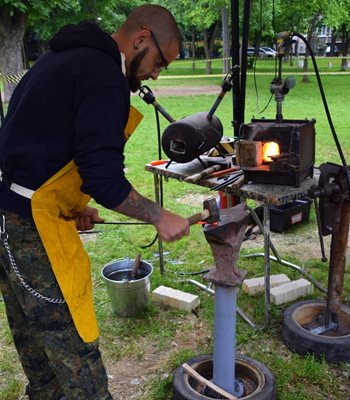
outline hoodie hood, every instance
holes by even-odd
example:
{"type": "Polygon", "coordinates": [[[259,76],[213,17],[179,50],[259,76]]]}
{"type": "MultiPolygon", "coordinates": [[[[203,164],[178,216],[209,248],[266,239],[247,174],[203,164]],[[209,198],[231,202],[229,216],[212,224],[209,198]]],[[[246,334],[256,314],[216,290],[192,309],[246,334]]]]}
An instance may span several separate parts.
{"type": "Polygon", "coordinates": [[[118,60],[119,65],[121,60],[119,49],[117,44],[110,35],[100,29],[100,28],[96,23],[88,21],[84,21],[76,25],[67,25],[60,29],[53,37],[50,42],[49,46],[52,51],[57,52],[72,48],[83,47],[90,47],[107,53],[118,60]]]}

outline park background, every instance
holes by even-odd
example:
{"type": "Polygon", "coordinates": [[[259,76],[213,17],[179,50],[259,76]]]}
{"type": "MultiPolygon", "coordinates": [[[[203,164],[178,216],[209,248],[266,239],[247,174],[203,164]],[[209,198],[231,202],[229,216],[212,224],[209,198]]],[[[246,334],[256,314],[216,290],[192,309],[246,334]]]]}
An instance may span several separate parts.
{"type": "MultiPolygon", "coordinates": [[[[213,259],[200,227],[192,227],[190,236],[177,242],[165,245],[165,275],[160,274],[156,244],[146,249],[141,248],[153,240],[156,231],[151,227],[98,227],[95,233],[84,237],[84,244],[91,258],[96,310],[99,323],[101,348],[109,376],[112,394],[118,399],[166,400],[172,397],[171,384],[173,371],[190,357],[211,352],[213,344],[213,297],[183,282],[181,272],[195,272],[213,266],[213,259]],[[112,313],[110,301],[100,272],[102,267],[111,260],[134,256],[138,252],[155,267],[151,280],[152,290],[162,284],[200,295],[201,305],[196,314],[188,314],[172,309],[164,309],[151,302],[148,311],[140,318],[118,318],[112,313]]],[[[284,306],[272,306],[270,328],[265,332],[256,332],[238,317],[237,324],[237,351],[261,362],[275,375],[278,400],[349,399],[349,364],[329,365],[322,361],[316,361],[313,356],[301,357],[293,353],[283,345],[281,333],[284,306]]],[[[208,74],[208,58],[204,55],[202,59],[179,59],[163,72],[157,82],[146,82],[154,92],[159,103],[176,119],[210,109],[220,91],[223,75],[223,59],[210,59],[211,68],[208,74]]],[[[311,62],[305,72],[305,55],[293,55],[283,61],[283,76],[296,76],[296,86],[288,93],[283,104],[283,117],[293,119],[316,118],[316,166],[327,161],[340,163],[327,121],[311,62]]],[[[339,18],[339,24],[328,22],[338,32],[350,22],[341,19],[350,9],[345,2],[267,2],[253,2],[253,9],[251,46],[258,43],[254,32],[263,32],[260,43],[273,46],[275,33],[281,30],[295,29],[286,18],[278,18],[279,30],[272,22],[273,8],[283,16],[293,13],[293,24],[305,22],[298,30],[307,34],[309,25],[305,24],[317,14],[316,30],[326,22],[327,4],[339,18]]],[[[137,95],[132,95],[132,103],[144,113],[144,120],[126,145],[126,174],[135,188],[144,195],[154,198],[153,175],[144,171],[144,164],[158,158],[156,117],[153,107],[145,104],[137,95]]],[[[346,54],[335,57],[318,56],[317,60],[330,111],[347,161],[350,156],[349,124],[350,120],[348,96],[350,88],[346,54]]],[[[284,258],[301,266],[326,286],[328,266],[320,261],[320,254],[315,216],[312,208],[309,223],[293,227],[283,234],[273,234],[272,240],[276,241],[284,258]]],[[[59,25],[90,15],[104,15],[93,10],[93,14],[85,14],[83,5],[102,6],[102,2],[41,2],[44,6],[40,17],[39,9],[31,10],[25,2],[0,2],[0,21],[6,7],[11,4],[14,11],[27,12],[26,19],[31,29],[40,22],[48,38],[59,25]],[[54,6],[60,8],[54,23],[42,22],[51,15],[54,6]]],[[[245,122],[254,117],[274,118],[276,112],[274,99],[270,100],[269,86],[275,74],[275,60],[254,57],[248,70],[245,122]]],[[[0,400],[12,400],[20,398],[25,382],[9,331],[5,315],[4,304],[0,300],[0,400]]],[[[194,185],[170,181],[164,183],[164,206],[185,216],[198,212],[209,191],[194,185]]],[[[261,324],[264,317],[264,299],[262,294],[253,298],[239,292],[238,305],[261,324]]],[[[224,126],[224,136],[233,137],[232,122],[232,94],[228,93],[220,105],[217,114],[224,126]]],[[[201,10],[202,19],[213,12],[220,19],[223,2],[210,2],[210,10],[206,10],[204,2],[182,2],[177,2],[192,12],[201,10]]],[[[263,276],[263,260],[241,258],[238,267],[248,271],[248,277],[263,276]]],[[[128,10],[127,3],[103,2],[114,11],[115,20],[121,21],[128,10]]],[[[261,239],[258,234],[256,238],[242,244],[242,255],[261,249],[261,239]]],[[[271,273],[285,273],[292,279],[299,279],[298,273],[273,263],[271,273]]],[[[349,303],[349,267],[347,263],[343,301],[349,303]]],[[[101,208],[102,217],[111,221],[124,218],[101,208]]],[[[7,71],[2,68],[3,75],[23,73],[23,69],[7,71]]],[[[203,29],[198,28],[199,46],[204,43],[203,29]]],[[[323,294],[316,289],[308,298],[322,298],[323,294]]],[[[168,122],[161,118],[161,132],[167,126],[168,122]]],[[[208,32],[213,31],[215,21],[209,22],[208,32]]],[[[178,19],[185,21],[187,17],[180,15],[178,19]]],[[[142,2],[129,3],[130,7],[142,2]]],[[[40,4],[32,0],[31,6],[40,4]]],[[[221,42],[219,30],[217,43],[221,42]]]]}

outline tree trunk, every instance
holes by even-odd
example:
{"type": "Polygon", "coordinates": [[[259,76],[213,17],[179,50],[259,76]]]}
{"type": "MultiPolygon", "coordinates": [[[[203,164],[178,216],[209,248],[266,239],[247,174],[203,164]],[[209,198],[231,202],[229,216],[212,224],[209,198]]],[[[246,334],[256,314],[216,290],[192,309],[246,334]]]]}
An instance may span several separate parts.
{"type": "Polygon", "coordinates": [[[203,30],[203,36],[204,48],[206,59],[206,74],[211,74],[211,57],[210,46],[208,43],[208,39],[207,30],[203,30]]]}
{"type": "Polygon", "coordinates": [[[191,43],[192,61],[192,71],[195,71],[195,54],[196,44],[195,45],[196,38],[195,29],[196,28],[192,27],[192,38],[191,43]]]}
{"type": "Polygon", "coordinates": [[[228,9],[229,8],[225,7],[222,10],[222,29],[223,49],[223,73],[226,74],[228,73],[230,69],[229,50],[229,39],[228,18],[228,9]]]}
{"type": "MultiPolygon", "coordinates": [[[[307,33],[307,40],[310,44],[310,45],[312,49],[312,45],[313,33],[315,32],[316,28],[319,19],[319,15],[317,12],[312,18],[309,25],[307,33]]],[[[304,76],[303,74],[302,82],[306,83],[310,82],[309,77],[306,73],[308,72],[308,60],[309,52],[308,48],[306,48],[305,59],[304,58],[303,70],[304,76]]]]}
{"type": "Polygon", "coordinates": [[[336,29],[332,29],[331,43],[330,48],[330,55],[331,57],[335,56],[335,49],[336,43],[337,33],[336,29]]]}
{"type": "Polygon", "coordinates": [[[348,70],[347,53],[348,55],[349,45],[349,31],[347,30],[345,25],[343,25],[342,28],[342,57],[340,70],[344,71],[348,70]]]}
{"type": "Polygon", "coordinates": [[[204,48],[207,61],[206,64],[206,72],[207,74],[211,74],[211,54],[214,46],[215,40],[216,37],[218,32],[219,26],[219,22],[218,20],[215,24],[213,32],[209,41],[207,30],[203,30],[204,48]]]}
{"type": "MultiPolygon", "coordinates": [[[[11,16],[9,8],[1,7],[0,11],[0,71],[4,76],[19,74],[23,73],[23,67],[22,46],[26,25],[27,15],[16,10],[14,10],[11,16]]],[[[8,83],[4,82],[4,101],[8,102],[17,83],[8,83]]]]}

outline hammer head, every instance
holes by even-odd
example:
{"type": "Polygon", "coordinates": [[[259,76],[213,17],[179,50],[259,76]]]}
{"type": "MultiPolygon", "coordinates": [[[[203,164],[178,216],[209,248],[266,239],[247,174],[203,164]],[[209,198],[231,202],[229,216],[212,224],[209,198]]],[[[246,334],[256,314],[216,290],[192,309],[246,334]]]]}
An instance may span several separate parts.
{"type": "Polygon", "coordinates": [[[210,224],[216,222],[220,221],[220,211],[216,200],[213,196],[203,201],[203,209],[209,211],[209,217],[205,219],[205,222],[210,224]]]}

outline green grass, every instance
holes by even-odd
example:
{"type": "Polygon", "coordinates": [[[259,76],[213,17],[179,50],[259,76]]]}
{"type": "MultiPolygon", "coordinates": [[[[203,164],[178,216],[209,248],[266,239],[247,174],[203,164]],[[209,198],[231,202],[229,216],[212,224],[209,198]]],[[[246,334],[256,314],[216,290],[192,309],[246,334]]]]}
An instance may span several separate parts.
{"type": "MultiPolygon", "coordinates": [[[[199,226],[194,226],[189,236],[177,242],[164,245],[166,268],[164,276],[159,273],[158,245],[142,248],[154,239],[155,229],[149,226],[98,226],[96,240],[87,241],[85,245],[91,258],[96,310],[100,328],[101,348],[105,362],[109,367],[124,360],[133,360],[142,364],[153,353],[157,366],[145,383],[141,400],[170,400],[172,375],[175,369],[192,356],[211,352],[213,344],[213,297],[189,284],[181,281],[185,278],[179,273],[203,270],[213,266],[213,257],[199,226]],[[152,263],[154,270],[151,280],[151,289],[164,285],[197,294],[202,302],[197,316],[170,309],[162,309],[151,301],[149,309],[145,314],[137,318],[118,318],[112,312],[109,299],[100,271],[104,265],[114,259],[132,257],[140,250],[143,259],[152,263]]],[[[237,351],[261,362],[272,371],[276,378],[278,400],[315,400],[327,399],[344,400],[348,394],[342,388],[347,387],[350,374],[349,365],[331,366],[310,357],[300,357],[283,346],[281,334],[282,326],[281,318],[284,306],[272,306],[270,328],[265,332],[256,332],[238,317],[237,324],[237,351]]],[[[315,78],[311,76],[309,84],[303,84],[298,76],[296,87],[284,98],[283,117],[293,119],[316,118],[316,165],[327,161],[340,162],[326,119],[315,78]]],[[[147,105],[137,96],[132,96],[132,103],[145,114],[144,121],[128,142],[126,148],[126,158],[127,176],[138,191],[149,197],[154,198],[153,175],[144,171],[144,165],[150,161],[158,158],[156,126],[153,107],[147,105]]],[[[18,399],[25,384],[6,322],[4,304],[0,301],[0,400],[18,399]]],[[[335,126],[346,157],[350,157],[348,97],[350,90],[350,78],[345,76],[323,76],[322,80],[335,126]]],[[[202,208],[201,198],[209,193],[203,188],[174,181],[164,182],[164,202],[166,207],[183,215],[190,215],[202,208]]],[[[215,100],[217,94],[206,94],[195,96],[159,96],[158,102],[176,119],[201,111],[209,109],[215,100]]],[[[238,305],[260,324],[264,322],[264,297],[260,295],[252,298],[239,291],[238,305]]],[[[303,262],[286,254],[284,258],[300,265],[324,285],[327,281],[327,267],[315,258],[303,262]]],[[[221,80],[217,78],[172,80],[165,79],[147,83],[153,88],[177,85],[220,85],[221,80]]],[[[232,136],[232,94],[228,93],[216,112],[224,125],[225,135],[232,136]]],[[[246,121],[253,116],[260,117],[257,110],[253,76],[249,75],[247,85],[246,121]]],[[[250,277],[263,275],[263,259],[240,257],[238,267],[247,270],[250,277]]],[[[271,76],[257,76],[259,99],[258,110],[262,109],[270,98],[269,87],[271,76]]],[[[297,233],[303,234],[315,229],[315,217],[312,211],[309,224],[292,228],[284,237],[288,242],[297,233]]],[[[271,273],[285,273],[292,279],[300,278],[299,273],[272,262],[271,273]]],[[[126,219],[122,216],[101,208],[101,215],[109,221],[126,219]]],[[[274,99],[263,116],[273,118],[276,112],[274,99]]],[[[170,75],[183,68],[180,62],[166,72],[170,75]]],[[[259,62],[259,70],[272,67],[272,62],[259,62]]],[[[350,285],[347,271],[344,294],[348,296],[350,285]]],[[[324,296],[316,289],[310,299],[324,296]]],[[[167,122],[161,116],[161,130],[167,126],[167,122]]],[[[248,254],[254,250],[244,250],[242,254],[248,254]]]]}

